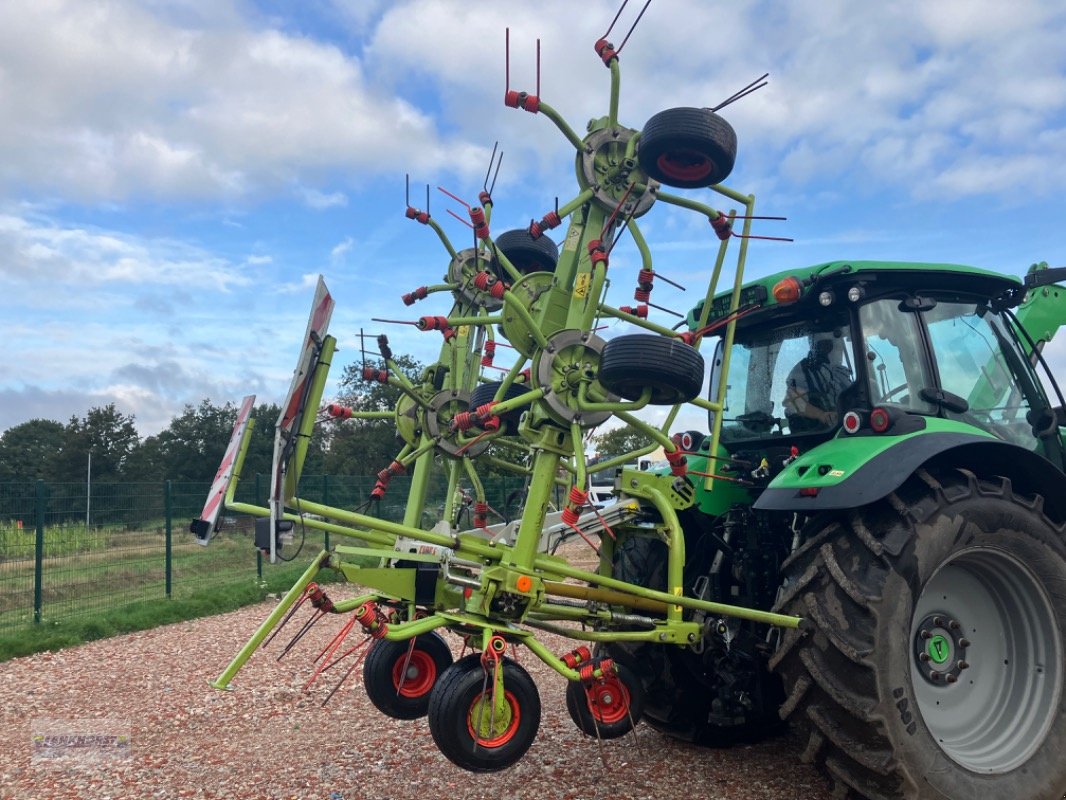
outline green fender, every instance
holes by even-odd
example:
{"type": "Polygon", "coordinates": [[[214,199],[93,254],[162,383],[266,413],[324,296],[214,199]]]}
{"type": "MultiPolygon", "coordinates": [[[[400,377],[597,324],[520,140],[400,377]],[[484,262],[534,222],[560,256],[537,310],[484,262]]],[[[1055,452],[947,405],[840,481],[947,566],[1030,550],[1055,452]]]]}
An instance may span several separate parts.
{"type": "Polygon", "coordinates": [[[1066,479],[1061,470],[1042,456],[1017,445],[1003,441],[968,424],[927,417],[925,430],[903,435],[853,435],[843,434],[801,455],[773,479],[754,504],[754,509],[767,511],[816,512],[856,508],[881,500],[901,485],[921,466],[963,467],[982,475],[1009,477],[1019,491],[1043,494],[1045,511],[1055,519],[1066,519],[1066,479]]]}

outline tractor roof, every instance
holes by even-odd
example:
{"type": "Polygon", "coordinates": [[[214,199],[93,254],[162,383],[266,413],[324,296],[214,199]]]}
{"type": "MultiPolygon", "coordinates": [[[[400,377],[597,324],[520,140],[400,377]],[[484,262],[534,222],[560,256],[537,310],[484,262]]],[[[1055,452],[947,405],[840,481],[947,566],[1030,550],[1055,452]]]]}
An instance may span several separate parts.
{"type": "MultiPolygon", "coordinates": [[[[827,290],[846,292],[852,286],[861,286],[865,295],[907,292],[940,292],[956,293],[961,296],[991,299],[1021,288],[1023,282],[1019,278],[969,266],[952,264],[878,261],[834,261],[780,272],[743,284],[739,306],[758,305],[761,310],[748,315],[743,320],[744,326],[764,322],[767,312],[776,318],[787,314],[802,316],[818,308],[818,295],[827,290]],[[788,278],[794,278],[801,293],[798,300],[784,305],[775,298],[774,287],[788,278]]],[[[731,304],[731,292],[722,292],[714,298],[709,321],[725,316],[731,304]]],[[[688,314],[689,327],[695,327],[702,312],[703,300],[688,314]]]]}

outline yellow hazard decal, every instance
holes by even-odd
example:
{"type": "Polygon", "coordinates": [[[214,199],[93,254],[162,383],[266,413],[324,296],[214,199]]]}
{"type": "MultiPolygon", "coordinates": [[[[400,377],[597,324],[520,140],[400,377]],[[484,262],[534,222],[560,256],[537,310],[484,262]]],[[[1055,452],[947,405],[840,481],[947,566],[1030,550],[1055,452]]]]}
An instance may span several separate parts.
{"type": "Polygon", "coordinates": [[[470,333],[470,325],[463,325],[458,328],[458,337],[467,337],[470,333]]]}
{"type": "Polygon", "coordinates": [[[582,273],[577,276],[574,289],[573,296],[576,298],[581,299],[585,298],[588,293],[591,282],[591,273],[582,273]]]}

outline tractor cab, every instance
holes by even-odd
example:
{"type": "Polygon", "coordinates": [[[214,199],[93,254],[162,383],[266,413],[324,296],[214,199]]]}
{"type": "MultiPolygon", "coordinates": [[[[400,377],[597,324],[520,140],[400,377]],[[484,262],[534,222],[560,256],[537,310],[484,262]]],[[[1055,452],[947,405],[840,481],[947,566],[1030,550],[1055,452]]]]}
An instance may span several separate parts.
{"type": "Polygon", "coordinates": [[[720,422],[720,445],[729,453],[763,453],[772,464],[793,448],[804,451],[835,437],[854,435],[900,435],[922,431],[930,418],[953,420],[1062,464],[1063,454],[1055,415],[1029,357],[1025,332],[997,298],[1017,290],[1016,279],[948,265],[858,263],[826,265],[763,280],[760,287],[765,302],[738,317],[731,349],[720,339],[712,364],[710,398],[713,402],[725,381],[720,421],[710,413],[711,430],[720,422]]]}

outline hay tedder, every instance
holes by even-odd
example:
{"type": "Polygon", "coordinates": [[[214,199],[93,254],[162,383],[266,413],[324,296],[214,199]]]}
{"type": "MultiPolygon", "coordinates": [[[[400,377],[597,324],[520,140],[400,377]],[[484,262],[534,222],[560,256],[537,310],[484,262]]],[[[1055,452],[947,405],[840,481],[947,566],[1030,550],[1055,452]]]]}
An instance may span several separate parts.
{"type": "Polygon", "coordinates": [[[493,234],[492,162],[476,205],[464,205],[474,244],[459,251],[429,212],[407,205],[406,217],[433,230],[449,258],[443,283],[415,288],[403,301],[451,304],[408,323],[441,339],[440,357],[413,381],[398,368],[384,335],[361,374],[401,392],[393,412],[357,412],[323,398],[336,341],[327,331],[334,302],[321,279],[291,387],[277,424],[268,506],[235,502],[253,400],[246,397],[204,510],[191,529],[208,543],[224,510],[257,516],[256,544],[274,559],[282,535],[294,526],[327,531],[345,541],[320,553],[213,685],[225,689],[245,662],[303,607],[312,611],[287,648],[322,618],[346,620],[316,661],[316,676],[365,647],[362,684],[376,708],[397,719],[427,716],[434,741],[451,762],[476,772],[504,769],[523,757],[539,729],[540,699],[531,677],[509,654],[523,646],[567,680],[567,710],[581,732],[603,740],[626,735],[641,718],[669,734],[708,743],[752,742],[791,719],[810,741],[806,754],[843,789],[870,798],[1057,797],[1066,787],[1063,639],[1066,635],[1066,510],[1061,408],[1052,408],[1033,366],[1059,324],[1059,270],[1035,269],[1025,281],[953,265],[834,262],[744,283],[747,244],[754,235],[754,197],[724,186],[736,160],[736,134],[717,111],[760,85],[760,79],[713,108],[673,108],[654,114],[639,131],[619,121],[619,51],[608,40],[610,29],[594,46],[610,76],[609,109],[580,136],[538,93],[521,92],[506,87],[505,105],[548,118],[574,148],[577,192],[525,228],[493,234]],[[302,499],[298,481],[317,422],[361,417],[394,423],[403,447],[380,472],[371,499],[384,497],[393,476],[411,474],[402,523],[302,499]],[[657,321],[651,294],[660,275],[639,223],[663,203],[707,220],[706,285],[695,308],[674,329],[657,321]],[[595,467],[616,470],[614,501],[599,509],[589,503],[588,433],[614,417],[651,443],[595,467]],[[526,477],[528,487],[519,518],[491,525],[480,471],[486,465],[526,477]],[[335,602],[314,579],[325,568],[367,591],[335,602]],[[685,403],[709,412],[709,434],[670,431],[685,403]],[[641,263],[633,275],[610,270],[611,251],[627,232],[641,263]],[[594,552],[594,566],[583,567],[558,552],[561,541],[581,537],[594,552]],[[443,514],[427,506],[429,478],[442,472],[448,481],[443,514]],[[625,466],[661,446],[668,468],[643,472],[625,466]],[[460,484],[472,486],[472,526],[461,530],[460,484]],[[457,634],[474,653],[454,660],[443,633],[457,634]],[[572,651],[552,652],[544,633],[574,640],[572,651]],[[601,339],[604,321],[625,322],[632,331],[601,339]],[[713,343],[708,398],[702,344],[713,343]],[[649,424],[640,411],[661,406],[662,425],[649,424]],[[515,358],[501,370],[493,361],[504,345],[515,358]],[[556,486],[565,492],[560,509],[549,507],[556,486]],[[362,644],[345,646],[352,631],[364,633],[362,644]],[[557,247],[548,232],[566,227],[557,247]]]}

